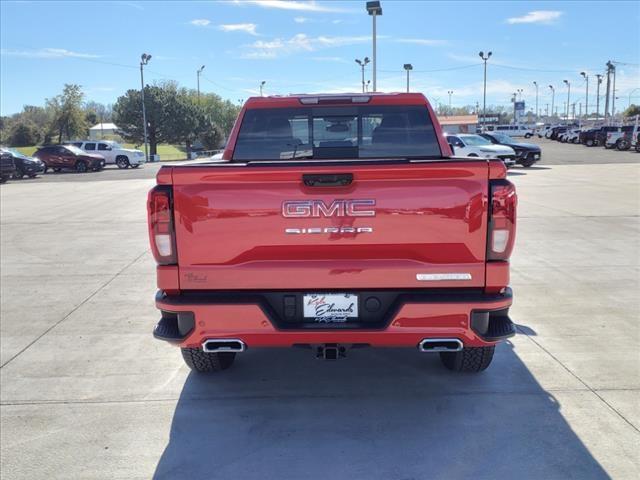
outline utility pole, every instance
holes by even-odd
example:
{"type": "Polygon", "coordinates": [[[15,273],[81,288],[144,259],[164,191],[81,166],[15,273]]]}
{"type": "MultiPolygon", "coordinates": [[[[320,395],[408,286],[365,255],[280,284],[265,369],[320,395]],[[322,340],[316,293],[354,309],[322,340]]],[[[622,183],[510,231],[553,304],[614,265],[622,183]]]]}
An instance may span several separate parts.
{"type": "Polygon", "coordinates": [[[549,85],[549,89],[550,88],[552,92],[551,111],[551,116],[554,116],[554,107],[555,91],[554,87],[551,85],[549,85]]]}
{"type": "Polygon", "coordinates": [[[492,53],[491,51],[488,52],[486,58],[483,51],[480,51],[479,54],[480,58],[484,61],[484,76],[483,99],[483,119],[482,123],[483,128],[486,120],[486,94],[487,72],[487,60],[491,57],[492,53]]]}
{"type": "Polygon", "coordinates": [[[533,83],[535,87],[536,91],[536,104],[535,102],[536,108],[536,124],[539,120],[539,116],[538,101],[538,85],[537,81],[534,81],[533,83]]]}
{"type": "Polygon", "coordinates": [[[596,106],[596,121],[598,121],[599,117],[599,94],[600,86],[602,82],[602,77],[601,73],[596,75],[597,81],[597,87],[596,106]]]}
{"type": "Polygon", "coordinates": [[[616,89],[616,68],[612,61],[613,71],[613,80],[612,95],[612,99],[611,116],[613,121],[615,121],[615,111],[616,89]]]}
{"type": "Polygon", "coordinates": [[[369,92],[370,84],[371,84],[371,80],[367,80],[365,88],[365,92],[369,92]]]}
{"type": "Polygon", "coordinates": [[[366,9],[369,15],[372,16],[372,51],[373,63],[372,68],[373,72],[372,76],[373,80],[373,92],[377,92],[377,76],[376,78],[377,70],[377,65],[376,36],[377,35],[376,28],[376,19],[378,15],[382,15],[382,9],[379,1],[368,1],[366,4],[366,9]]]}
{"type": "Polygon", "coordinates": [[[261,81],[260,85],[259,86],[260,95],[262,98],[263,94],[263,86],[265,85],[266,81],[261,81]]]}
{"type": "Polygon", "coordinates": [[[566,118],[567,124],[569,120],[569,116],[570,96],[570,83],[569,81],[565,79],[563,82],[567,85],[567,94],[566,113],[566,118]]]}
{"type": "Polygon", "coordinates": [[[145,150],[145,162],[149,162],[148,147],[147,127],[146,114],[145,101],[144,92],[144,88],[143,67],[148,64],[149,61],[152,57],[144,52],[141,56],[140,68],[141,82],[141,98],[142,102],[143,124],[143,130],[145,150]]]}
{"type": "Polygon", "coordinates": [[[361,70],[361,77],[362,91],[364,94],[365,90],[365,68],[366,66],[370,61],[368,57],[365,57],[363,60],[355,59],[355,62],[360,66],[361,70]]]}
{"type": "Polygon", "coordinates": [[[409,75],[410,77],[410,72],[413,68],[412,64],[404,64],[404,68],[406,72],[406,90],[408,94],[410,90],[410,83],[409,85],[410,80],[409,75]]]}
{"type": "Polygon", "coordinates": [[[451,103],[452,94],[455,93],[451,90],[450,90],[447,92],[449,97],[449,114],[451,114],[452,110],[452,101],[451,103]]]}
{"type": "Polygon", "coordinates": [[[200,69],[197,70],[197,99],[199,105],[200,103],[200,76],[205,67],[205,65],[202,65],[200,69]]]}
{"type": "Polygon", "coordinates": [[[585,116],[588,116],[588,105],[589,85],[589,77],[586,72],[582,71],[581,74],[585,79],[586,83],[586,87],[585,104],[585,116]]]}
{"type": "Polygon", "coordinates": [[[516,124],[516,108],[517,92],[514,92],[511,100],[513,104],[513,123],[516,124]]]}
{"type": "Polygon", "coordinates": [[[607,69],[606,73],[607,77],[606,86],[605,111],[604,116],[607,124],[609,119],[609,107],[610,89],[611,77],[612,69],[614,68],[612,63],[613,62],[609,61],[606,63],[607,69]]]}

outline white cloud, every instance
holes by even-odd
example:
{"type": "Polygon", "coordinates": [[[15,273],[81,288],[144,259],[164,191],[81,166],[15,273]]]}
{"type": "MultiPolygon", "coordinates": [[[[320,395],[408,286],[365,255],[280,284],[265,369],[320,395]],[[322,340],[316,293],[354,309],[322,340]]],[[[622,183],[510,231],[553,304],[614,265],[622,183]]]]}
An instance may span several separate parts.
{"type": "Polygon", "coordinates": [[[331,56],[316,56],[318,57],[313,57],[313,60],[317,61],[326,62],[345,63],[349,63],[347,60],[341,57],[331,56]]]}
{"type": "Polygon", "coordinates": [[[242,23],[240,24],[222,24],[218,26],[219,29],[226,32],[234,32],[239,31],[248,33],[252,35],[258,35],[256,31],[257,25],[252,23],[242,23]]]}
{"type": "Polygon", "coordinates": [[[118,1],[117,4],[128,7],[133,8],[137,10],[142,11],[144,10],[144,7],[141,5],[137,3],[128,1],[118,1]]]}
{"type": "Polygon", "coordinates": [[[394,41],[401,43],[412,44],[427,46],[437,46],[446,45],[447,41],[443,40],[433,39],[411,38],[399,38],[394,41]]]}
{"type": "Polygon", "coordinates": [[[344,12],[344,9],[332,6],[330,2],[324,3],[320,3],[313,0],[306,1],[292,0],[235,0],[233,3],[237,5],[250,4],[259,6],[264,8],[268,8],[294,11],[317,12],[344,12]]]}
{"type": "Polygon", "coordinates": [[[100,58],[100,55],[76,52],[64,49],[56,48],[41,48],[43,49],[31,50],[15,50],[3,49],[0,51],[2,55],[23,57],[30,58],[48,58],[52,59],[59,58],[100,58]]]}
{"type": "Polygon", "coordinates": [[[295,23],[297,23],[301,24],[309,21],[309,19],[305,17],[295,17],[294,20],[295,23]]]}
{"type": "Polygon", "coordinates": [[[530,23],[551,24],[560,18],[564,13],[560,11],[547,11],[541,10],[539,11],[532,11],[522,16],[518,17],[512,17],[507,19],[506,22],[510,24],[526,24],[530,23]]]}
{"type": "Polygon", "coordinates": [[[210,20],[206,19],[195,19],[188,22],[192,25],[200,27],[204,27],[208,26],[211,22],[210,20]]]}
{"type": "MultiPolygon", "coordinates": [[[[333,37],[327,36],[310,37],[305,34],[297,34],[289,39],[283,39],[279,38],[269,41],[258,40],[251,44],[243,47],[247,50],[240,57],[247,59],[272,59],[300,52],[310,52],[325,48],[330,48],[369,42],[371,37],[367,35],[361,36],[337,36],[333,37]]],[[[386,38],[383,36],[378,36],[378,38],[386,38]]]]}

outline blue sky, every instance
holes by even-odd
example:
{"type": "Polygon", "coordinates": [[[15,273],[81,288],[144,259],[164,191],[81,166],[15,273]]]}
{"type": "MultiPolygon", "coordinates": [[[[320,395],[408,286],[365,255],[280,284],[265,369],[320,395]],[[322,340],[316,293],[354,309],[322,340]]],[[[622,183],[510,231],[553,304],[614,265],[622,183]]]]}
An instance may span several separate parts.
{"type": "MultiPolygon", "coordinates": [[[[17,112],[26,104],[42,105],[45,98],[58,94],[65,83],[81,84],[88,99],[110,104],[128,89],[140,87],[138,64],[141,53],[148,52],[154,56],[145,71],[145,82],[173,79],[185,86],[196,88],[196,69],[205,64],[200,89],[236,101],[257,94],[259,82],[265,80],[266,94],[359,91],[361,74],[353,59],[371,56],[371,20],[365,12],[365,2],[256,0],[250,1],[155,2],[134,0],[114,2],[41,2],[29,1],[0,3],[1,74],[0,109],[3,115],[17,112]]],[[[556,86],[556,106],[566,100],[565,78],[571,82],[572,101],[584,101],[585,83],[579,72],[585,70],[592,76],[591,91],[595,91],[595,73],[602,73],[607,59],[619,61],[617,81],[618,106],[627,107],[629,93],[640,86],[640,2],[428,2],[382,0],[383,16],[378,19],[378,91],[400,91],[405,89],[404,63],[413,63],[412,90],[422,91],[435,103],[448,103],[447,91],[453,90],[452,105],[460,106],[482,101],[482,68],[478,50],[494,52],[489,62],[487,104],[509,105],[511,93],[521,88],[528,105],[534,105],[535,81],[541,85],[539,99],[541,111],[551,100],[548,84],[556,86]]],[[[632,102],[640,103],[640,90],[633,93],[632,102]]],[[[365,73],[371,79],[371,64],[365,73]]],[[[592,94],[589,105],[596,106],[592,94]]]]}

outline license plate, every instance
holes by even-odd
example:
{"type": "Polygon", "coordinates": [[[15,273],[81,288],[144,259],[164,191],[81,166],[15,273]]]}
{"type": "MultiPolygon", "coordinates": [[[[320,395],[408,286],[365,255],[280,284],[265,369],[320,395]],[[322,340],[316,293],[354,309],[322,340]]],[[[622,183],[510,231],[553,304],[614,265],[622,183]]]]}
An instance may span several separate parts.
{"type": "Polygon", "coordinates": [[[351,294],[308,294],[303,296],[303,314],[305,318],[313,319],[318,322],[323,323],[338,322],[345,322],[352,318],[358,318],[358,299],[357,295],[351,294]]]}

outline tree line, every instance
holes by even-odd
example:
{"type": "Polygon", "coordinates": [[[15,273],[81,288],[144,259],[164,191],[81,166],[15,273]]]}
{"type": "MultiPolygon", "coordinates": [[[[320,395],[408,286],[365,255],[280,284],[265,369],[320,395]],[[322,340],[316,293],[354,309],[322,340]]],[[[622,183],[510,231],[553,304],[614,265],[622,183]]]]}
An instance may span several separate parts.
{"type": "MultiPolygon", "coordinates": [[[[126,141],[140,145],[144,142],[141,90],[130,89],[111,106],[86,100],[80,85],[66,84],[61,94],[46,100],[44,106],[24,106],[22,111],[13,115],[0,117],[0,143],[16,147],[55,143],[87,138],[91,126],[101,122],[111,122],[117,125],[119,135],[126,141]]],[[[151,154],[157,154],[157,145],[161,143],[183,144],[188,152],[195,143],[206,149],[214,149],[220,147],[232,127],[240,107],[212,93],[197,94],[196,90],[178,87],[177,82],[169,81],[146,86],[144,91],[147,125],[147,136],[151,154]]]]}

